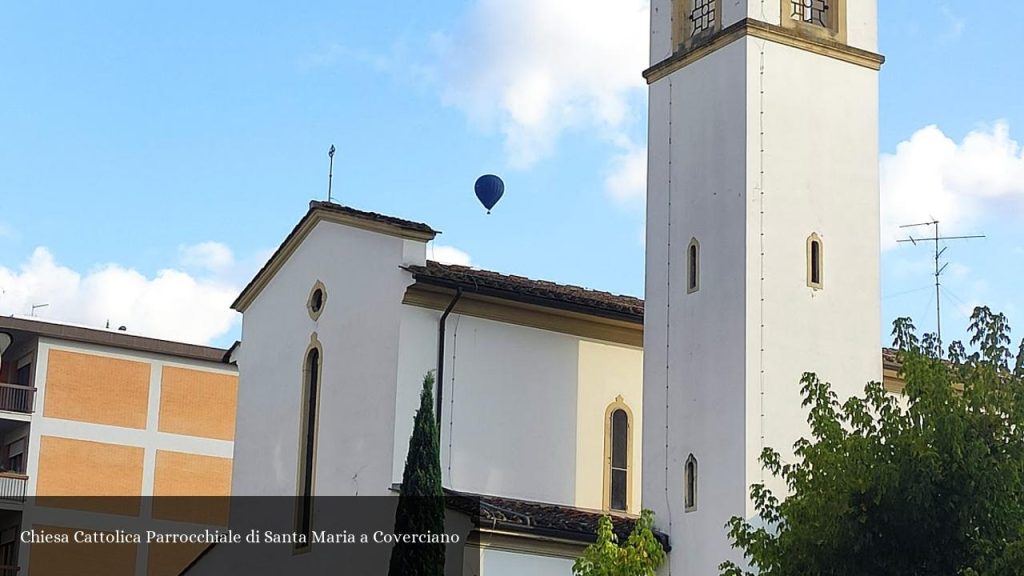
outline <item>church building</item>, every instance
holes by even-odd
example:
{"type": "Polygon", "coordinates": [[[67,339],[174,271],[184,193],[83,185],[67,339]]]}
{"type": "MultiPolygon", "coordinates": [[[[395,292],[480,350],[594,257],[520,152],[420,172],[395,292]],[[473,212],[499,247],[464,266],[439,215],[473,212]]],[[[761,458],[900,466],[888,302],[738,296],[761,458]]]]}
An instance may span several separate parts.
{"type": "MultiPolygon", "coordinates": [[[[766,445],[785,452],[807,430],[798,392],[802,373],[812,371],[833,382],[840,397],[855,394],[869,381],[882,379],[879,278],[878,73],[876,0],[652,0],[649,135],[645,300],[430,261],[427,246],[438,233],[426,224],[316,201],[233,305],[243,316],[242,341],[232,353],[240,374],[231,494],[298,498],[290,528],[310,534],[319,523],[313,496],[394,496],[399,486],[421,383],[425,373],[436,369],[443,485],[451,494],[480,499],[480,514],[469,531],[466,553],[478,555],[474,574],[564,576],[593,534],[599,514],[611,513],[624,533],[642,508],[652,508],[668,557],[663,574],[711,576],[724,559],[739,560],[723,529],[729,517],[755,514],[748,495],[750,484],[767,481],[757,459],[766,445]]],[[[318,544],[298,544],[251,562],[294,573],[310,573],[318,563],[318,544]]],[[[199,558],[186,574],[216,574],[228,559],[216,546],[199,558]]],[[[449,558],[448,574],[461,573],[458,559],[449,558]]],[[[890,361],[887,384],[897,387],[890,361]]]]}

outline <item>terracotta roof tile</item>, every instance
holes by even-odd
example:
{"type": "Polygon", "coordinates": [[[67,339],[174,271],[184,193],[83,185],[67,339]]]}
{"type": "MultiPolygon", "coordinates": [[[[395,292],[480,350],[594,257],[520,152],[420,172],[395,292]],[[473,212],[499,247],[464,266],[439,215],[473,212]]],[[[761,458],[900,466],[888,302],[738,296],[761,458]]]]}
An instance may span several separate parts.
{"type": "Polygon", "coordinates": [[[372,212],[364,211],[341,205],[336,203],[320,201],[312,201],[310,204],[310,210],[317,209],[321,209],[326,211],[344,214],[366,220],[370,220],[399,227],[404,229],[435,234],[438,232],[426,224],[372,212]]]}
{"type": "Polygon", "coordinates": [[[407,268],[418,281],[461,288],[477,292],[559,308],[566,308],[592,314],[615,317],[632,322],[643,323],[644,301],[638,298],[589,289],[577,286],[560,284],[462,266],[441,264],[433,261],[427,261],[426,266],[411,266],[407,268]]]}
{"type": "MultiPolygon", "coordinates": [[[[568,506],[495,496],[461,493],[446,489],[448,506],[469,514],[478,527],[498,527],[510,531],[554,536],[584,542],[593,542],[596,538],[598,522],[602,516],[610,516],[615,531],[621,542],[626,539],[635,525],[637,517],[622,513],[611,513],[568,506]]],[[[667,535],[656,532],[656,536],[667,550],[669,544],[667,535]]]]}

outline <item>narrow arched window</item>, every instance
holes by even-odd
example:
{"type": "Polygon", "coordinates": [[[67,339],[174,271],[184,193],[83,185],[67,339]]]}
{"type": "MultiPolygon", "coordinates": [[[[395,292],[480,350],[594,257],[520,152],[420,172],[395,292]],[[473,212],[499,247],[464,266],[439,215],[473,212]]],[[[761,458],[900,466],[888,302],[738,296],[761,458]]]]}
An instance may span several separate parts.
{"type": "Polygon", "coordinates": [[[821,289],[823,286],[823,244],[821,239],[816,233],[807,238],[807,285],[812,288],[821,289]]]}
{"type": "MultiPolygon", "coordinates": [[[[306,548],[311,540],[316,447],[321,369],[321,355],[320,348],[314,344],[307,353],[303,371],[303,390],[301,411],[298,487],[298,497],[296,513],[296,532],[306,535],[306,543],[298,543],[294,546],[298,549],[306,548]]],[[[317,345],[315,335],[312,340],[317,345]]]]}
{"type": "Polygon", "coordinates": [[[684,489],[685,511],[689,512],[695,510],[697,505],[697,476],[698,470],[697,461],[693,455],[691,454],[686,461],[684,479],[685,484],[684,489]]]}
{"type": "Polygon", "coordinates": [[[687,290],[689,294],[699,290],[700,262],[700,246],[698,241],[694,238],[690,242],[687,253],[687,290]]]}
{"type": "Polygon", "coordinates": [[[606,412],[605,468],[604,479],[605,492],[604,503],[606,509],[620,511],[630,511],[631,473],[632,449],[631,451],[632,414],[619,395],[613,404],[609,406],[606,412]]]}

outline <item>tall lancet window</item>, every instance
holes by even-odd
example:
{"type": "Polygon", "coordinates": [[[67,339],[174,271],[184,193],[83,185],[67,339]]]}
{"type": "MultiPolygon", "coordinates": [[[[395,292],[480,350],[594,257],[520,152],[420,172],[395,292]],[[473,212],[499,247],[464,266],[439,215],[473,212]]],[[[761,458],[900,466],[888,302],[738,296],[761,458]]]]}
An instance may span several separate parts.
{"type": "Polygon", "coordinates": [[[315,334],[306,355],[303,371],[303,390],[301,404],[300,444],[298,464],[298,491],[296,505],[295,532],[306,535],[306,544],[296,544],[295,549],[303,549],[308,547],[311,540],[315,468],[319,402],[322,365],[321,348],[315,334]]]}
{"type": "Polygon", "coordinates": [[[700,243],[694,238],[691,240],[687,250],[687,292],[692,293],[698,291],[700,286],[700,243]]]}
{"type": "Polygon", "coordinates": [[[696,510],[697,504],[697,480],[698,468],[696,458],[691,454],[686,461],[684,475],[684,503],[685,511],[688,512],[696,510]]]}
{"type": "Polygon", "coordinates": [[[619,396],[606,412],[606,459],[605,482],[605,507],[611,510],[624,511],[630,510],[631,472],[631,414],[619,396]]]}
{"type": "Polygon", "coordinates": [[[807,285],[812,288],[819,289],[823,288],[823,268],[824,264],[823,243],[820,237],[815,233],[809,236],[807,240],[807,285]]]}

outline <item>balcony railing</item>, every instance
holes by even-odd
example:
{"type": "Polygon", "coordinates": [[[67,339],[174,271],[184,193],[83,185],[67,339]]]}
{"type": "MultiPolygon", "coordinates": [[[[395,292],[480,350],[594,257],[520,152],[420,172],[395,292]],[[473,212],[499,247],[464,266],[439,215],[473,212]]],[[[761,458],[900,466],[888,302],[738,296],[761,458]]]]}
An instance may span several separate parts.
{"type": "Polygon", "coordinates": [[[34,400],[36,389],[33,387],[29,387],[12,384],[0,383],[0,410],[30,414],[34,411],[34,400]]]}
{"type": "Polygon", "coordinates": [[[0,565],[0,576],[18,576],[20,568],[18,566],[0,565]]]}
{"type": "MultiPolygon", "coordinates": [[[[23,475],[5,472],[0,472],[0,502],[17,503],[24,503],[25,501],[28,477],[23,475]]],[[[0,570],[0,576],[4,573],[0,570]]]]}

